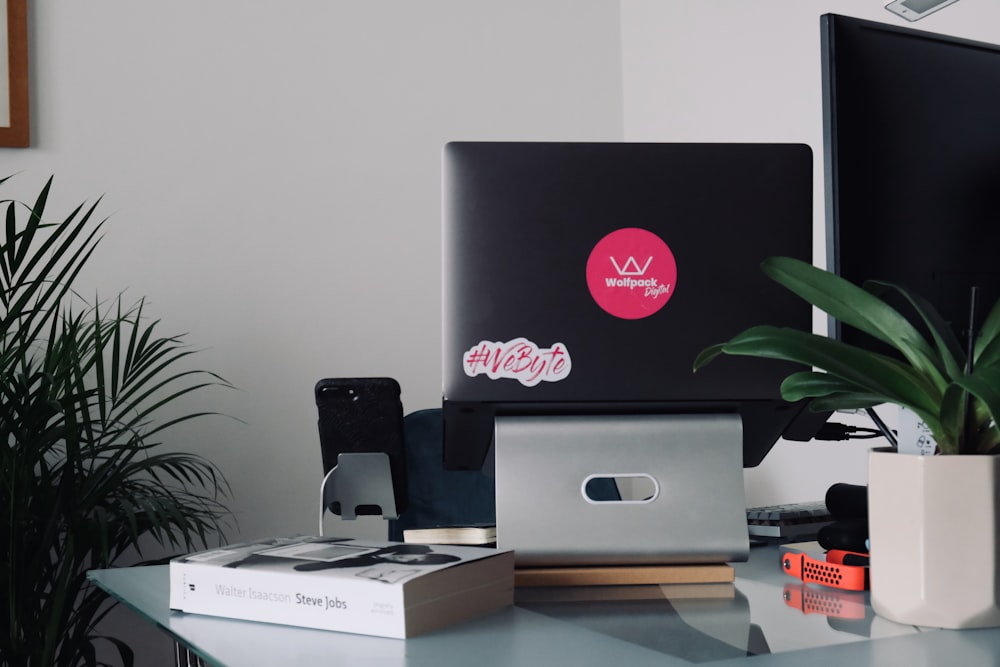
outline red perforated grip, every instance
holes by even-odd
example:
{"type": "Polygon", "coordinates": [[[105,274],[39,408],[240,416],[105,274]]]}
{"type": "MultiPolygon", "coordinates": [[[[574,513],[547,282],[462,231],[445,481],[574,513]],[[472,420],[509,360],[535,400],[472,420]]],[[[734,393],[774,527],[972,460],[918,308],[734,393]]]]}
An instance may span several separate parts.
{"type": "Polygon", "coordinates": [[[866,590],[868,586],[868,568],[863,566],[847,565],[832,562],[816,560],[803,553],[787,553],[782,556],[782,569],[788,574],[798,578],[807,583],[815,583],[847,590],[866,590]]]}

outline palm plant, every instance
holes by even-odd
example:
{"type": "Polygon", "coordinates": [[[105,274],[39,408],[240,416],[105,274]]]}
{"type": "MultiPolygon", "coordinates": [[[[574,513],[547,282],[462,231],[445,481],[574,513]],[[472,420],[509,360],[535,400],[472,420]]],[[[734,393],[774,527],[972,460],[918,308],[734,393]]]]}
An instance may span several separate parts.
{"type": "Polygon", "coordinates": [[[182,368],[192,351],[179,336],[160,336],[155,322],[146,322],[142,300],[133,306],[124,306],[121,295],[107,303],[86,301],[71,286],[100,241],[104,221],[94,217],[98,203],[76,207],[61,223],[46,222],[45,209],[52,182],[50,178],[32,205],[1,199],[6,229],[0,253],[0,508],[0,663],[7,665],[96,665],[98,641],[108,641],[126,666],[134,661],[128,643],[116,637],[100,637],[96,626],[112,606],[103,593],[86,581],[86,570],[113,566],[124,557],[144,559],[142,547],[189,551],[222,534],[229,514],[223,504],[229,489],[216,466],[195,455],[163,451],[161,437],[167,428],[206,414],[174,408],[178,401],[207,386],[227,383],[212,373],[182,368]],[[171,416],[159,421],[157,415],[169,409],[171,416]]]}
{"type": "Polygon", "coordinates": [[[902,358],[892,357],[807,332],[769,326],[754,326],[726,342],[706,348],[694,361],[695,371],[720,354],[744,355],[796,362],[811,368],[788,375],[780,387],[785,400],[811,399],[812,409],[819,411],[868,408],[888,402],[911,410],[928,426],[942,454],[1000,454],[1000,433],[996,424],[1000,411],[1000,301],[991,309],[974,341],[964,349],[950,328],[929,302],[901,287],[873,280],[861,287],[795,258],[768,258],[761,266],[768,276],[845,325],[852,326],[895,348],[902,358]],[[909,320],[882,297],[894,293],[911,306],[914,313],[909,320]]]}

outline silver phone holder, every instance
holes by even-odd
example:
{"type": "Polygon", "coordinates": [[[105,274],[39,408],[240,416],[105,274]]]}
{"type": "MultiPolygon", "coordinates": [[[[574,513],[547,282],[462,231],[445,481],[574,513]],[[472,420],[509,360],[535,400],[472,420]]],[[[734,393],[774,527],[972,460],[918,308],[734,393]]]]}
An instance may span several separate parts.
{"type": "Polygon", "coordinates": [[[398,519],[389,456],[383,452],[339,453],[336,465],[325,476],[321,485],[321,499],[319,521],[319,535],[323,536],[323,519],[328,508],[335,502],[340,504],[340,518],[347,520],[356,520],[358,508],[377,506],[385,519],[398,519]]]}

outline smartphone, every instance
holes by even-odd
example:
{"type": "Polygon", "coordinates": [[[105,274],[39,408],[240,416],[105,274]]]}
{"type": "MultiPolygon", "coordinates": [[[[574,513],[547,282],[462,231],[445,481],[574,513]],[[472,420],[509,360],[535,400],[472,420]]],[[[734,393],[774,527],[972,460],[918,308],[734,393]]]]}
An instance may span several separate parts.
{"type": "Polygon", "coordinates": [[[949,5],[953,4],[959,0],[895,0],[884,7],[888,10],[910,21],[916,21],[925,16],[949,5]]]}
{"type": "MultiPolygon", "coordinates": [[[[397,380],[385,377],[367,378],[330,378],[319,380],[314,391],[318,414],[318,425],[324,476],[337,465],[340,454],[363,452],[383,452],[388,455],[393,487],[393,495],[397,513],[404,511],[408,499],[401,390],[397,380]]],[[[356,508],[356,514],[382,514],[382,507],[362,505],[356,508]]],[[[336,514],[341,515],[340,502],[334,502],[329,509],[336,514]]]]}

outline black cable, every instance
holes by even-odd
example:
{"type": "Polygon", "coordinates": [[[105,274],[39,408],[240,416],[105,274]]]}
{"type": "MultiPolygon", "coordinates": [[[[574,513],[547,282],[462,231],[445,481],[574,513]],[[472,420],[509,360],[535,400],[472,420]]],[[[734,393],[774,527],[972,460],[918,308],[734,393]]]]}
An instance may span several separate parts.
{"type": "Polygon", "coordinates": [[[814,437],[815,440],[830,441],[842,441],[856,439],[871,439],[884,436],[883,432],[879,429],[849,425],[840,423],[832,423],[828,422],[823,425],[814,437]]]}
{"type": "Polygon", "coordinates": [[[886,439],[889,442],[892,449],[897,449],[898,445],[896,435],[885,423],[878,415],[873,408],[866,408],[865,411],[875,423],[881,433],[886,439]]]}

